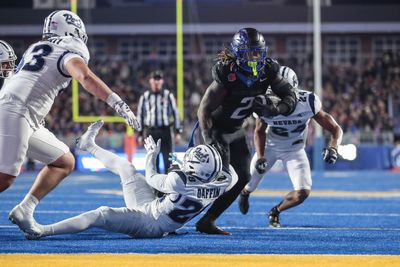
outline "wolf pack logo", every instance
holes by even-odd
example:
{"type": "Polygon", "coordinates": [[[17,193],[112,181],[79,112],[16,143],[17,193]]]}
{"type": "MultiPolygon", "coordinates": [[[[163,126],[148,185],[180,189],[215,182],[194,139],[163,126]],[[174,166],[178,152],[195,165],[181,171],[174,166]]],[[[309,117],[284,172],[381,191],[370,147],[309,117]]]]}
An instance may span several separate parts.
{"type": "Polygon", "coordinates": [[[193,154],[193,155],[199,162],[204,163],[208,162],[209,160],[209,155],[204,153],[203,153],[201,148],[196,148],[193,154]]]}
{"type": "Polygon", "coordinates": [[[64,14],[63,16],[65,17],[65,21],[69,24],[71,24],[80,29],[82,28],[82,21],[79,19],[74,18],[71,14],[64,14]]]}

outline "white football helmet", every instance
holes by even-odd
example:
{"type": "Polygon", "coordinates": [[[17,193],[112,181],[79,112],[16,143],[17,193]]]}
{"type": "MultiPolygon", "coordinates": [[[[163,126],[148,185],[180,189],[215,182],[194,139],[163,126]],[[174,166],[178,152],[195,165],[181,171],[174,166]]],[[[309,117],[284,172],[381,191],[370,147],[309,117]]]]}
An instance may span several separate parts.
{"type": "Polygon", "coordinates": [[[43,39],[49,38],[55,36],[72,36],[80,39],[86,44],[88,38],[86,33],[85,26],[83,22],[78,15],[70,11],[66,10],[59,10],[53,12],[45,18],[43,30],[43,39]]]}
{"type": "Polygon", "coordinates": [[[8,43],[2,40],[0,40],[0,77],[3,78],[7,78],[11,76],[14,72],[16,67],[15,62],[17,58],[13,49],[8,43]]]}
{"type": "Polygon", "coordinates": [[[221,157],[216,149],[209,145],[198,145],[198,146],[188,149],[185,154],[183,158],[182,167],[182,171],[185,172],[188,176],[193,177],[199,180],[204,183],[212,182],[220,173],[222,169],[222,161],[221,157]]]}
{"type": "Polygon", "coordinates": [[[286,66],[281,66],[280,68],[280,72],[281,76],[285,79],[291,84],[293,88],[297,88],[299,84],[297,76],[295,72],[290,68],[286,66]]]}

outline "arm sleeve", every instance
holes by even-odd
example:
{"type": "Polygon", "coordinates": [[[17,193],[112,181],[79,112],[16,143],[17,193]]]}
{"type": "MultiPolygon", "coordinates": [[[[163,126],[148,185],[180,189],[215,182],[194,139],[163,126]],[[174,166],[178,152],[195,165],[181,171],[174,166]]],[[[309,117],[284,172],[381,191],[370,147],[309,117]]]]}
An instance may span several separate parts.
{"type": "Polygon", "coordinates": [[[165,193],[174,193],[178,191],[180,187],[178,182],[181,180],[180,176],[176,174],[174,176],[174,172],[170,172],[168,175],[162,174],[157,173],[156,162],[157,155],[153,152],[151,152],[146,154],[146,162],[145,177],[147,184],[159,191],[165,193]]]}
{"type": "Polygon", "coordinates": [[[179,175],[178,176],[175,172],[171,172],[166,175],[164,174],[156,174],[151,177],[148,177],[146,172],[146,180],[147,184],[159,191],[165,193],[177,193],[184,192],[184,185],[179,175]]]}

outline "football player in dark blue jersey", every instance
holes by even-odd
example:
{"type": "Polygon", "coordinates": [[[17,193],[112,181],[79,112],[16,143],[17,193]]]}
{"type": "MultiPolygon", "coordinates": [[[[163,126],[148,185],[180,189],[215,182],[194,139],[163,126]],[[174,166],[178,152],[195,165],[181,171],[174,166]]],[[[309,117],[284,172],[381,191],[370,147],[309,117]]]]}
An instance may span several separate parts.
{"type": "Polygon", "coordinates": [[[239,176],[239,181],[232,189],[217,199],[208,211],[196,224],[197,231],[210,234],[230,234],[215,225],[215,221],[231,204],[237,197],[250,178],[249,168],[251,159],[251,153],[242,124],[246,118],[254,112],[262,110],[272,117],[279,114],[288,115],[293,111],[296,105],[296,96],[291,85],[279,75],[279,64],[272,59],[267,57],[267,49],[263,35],[253,28],[242,28],[234,35],[230,48],[224,49],[218,56],[218,61],[212,69],[213,81],[207,89],[199,107],[198,114],[199,121],[205,143],[215,146],[220,152],[225,170],[231,164],[239,176]],[[276,104],[264,95],[269,86],[282,101],[276,104]]]}

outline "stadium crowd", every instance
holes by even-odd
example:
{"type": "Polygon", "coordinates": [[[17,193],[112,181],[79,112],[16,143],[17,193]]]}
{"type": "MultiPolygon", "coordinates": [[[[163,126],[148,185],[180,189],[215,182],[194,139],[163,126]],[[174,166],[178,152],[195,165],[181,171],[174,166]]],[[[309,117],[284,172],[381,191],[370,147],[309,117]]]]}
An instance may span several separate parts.
{"type": "MultiPolygon", "coordinates": [[[[400,52],[395,53],[387,52],[381,58],[366,60],[362,65],[348,64],[324,64],[323,75],[323,108],[334,116],[345,132],[345,140],[356,144],[361,142],[390,143],[400,134],[400,120],[396,118],[396,106],[400,101],[400,52]]],[[[150,72],[156,69],[162,69],[164,73],[165,86],[176,93],[176,73],[174,61],[165,61],[149,60],[139,64],[130,64],[126,61],[108,58],[101,60],[92,60],[90,64],[94,71],[136,111],[139,96],[147,87],[150,72]]],[[[182,142],[187,142],[191,129],[197,118],[196,113],[203,94],[207,86],[212,81],[211,72],[212,60],[188,60],[184,62],[185,116],[182,142]]],[[[46,124],[49,129],[64,140],[67,144],[72,145],[76,136],[82,133],[87,125],[72,122],[72,91],[68,88],[57,98],[52,110],[46,118],[46,124]]],[[[302,88],[309,90],[313,90],[313,81],[312,60],[309,56],[309,60],[301,61],[291,57],[287,60],[278,60],[283,65],[288,65],[296,71],[302,88]]],[[[80,89],[79,100],[79,115],[114,115],[114,111],[101,101],[91,97],[84,91],[80,89]]],[[[121,135],[125,132],[125,125],[116,123],[106,125],[105,129],[110,133],[118,133],[109,136],[107,143],[102,145],[112,147],[122,147],[121,135]]]]}

